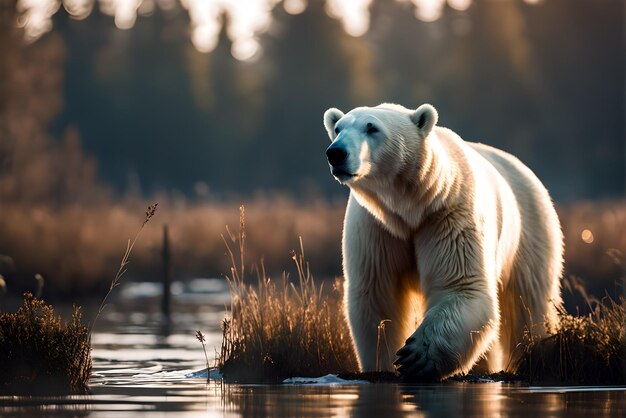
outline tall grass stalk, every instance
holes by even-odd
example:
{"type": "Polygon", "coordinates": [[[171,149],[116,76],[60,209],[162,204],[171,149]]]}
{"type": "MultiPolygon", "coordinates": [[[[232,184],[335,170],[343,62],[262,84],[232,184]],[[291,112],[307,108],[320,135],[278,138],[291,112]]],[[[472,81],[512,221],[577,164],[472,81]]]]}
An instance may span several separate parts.
{"type": "Polygon", "coordinates": [[[205,344],[206,340],[204,335],[200,330],[196,330],[196,339],[202,344],[203,350],[205,357],[207,369],[207,379],[210,371],[210,366],[207,353],[205,344]]]}
{"type": "Polygon", "coordinates": [[[89,327],[89,335],[91,336],[95,323],[107,305],[106,303],[114,288],[115,288],[119,285],[124,274],[126,273],[132,251],[139,237],[145,226],[155,214],[157,209],[158,203],[151,205],[149,205],[145,213],[145,218],[141,226],[133,238],[127,240],[127,246],[124,254],[120,262],[120,265],[115,276],[114,277],[106,294],[102,300],[95,316],[89,327]]]}
{"type": "Polygon", "coordinates": [[[252,269],[257,279],[249,283],[245,266],[245,213],[242,205],[240,209],[239,229],[236,234],[227,229],[228,237],[222,236],[228,256],[232,264],[228,278],[232,302],[230,315],[222,323],[223,340],[220,352],[219,365],[227,381],[276,381],[295,376],[318,376],[330,373],[352,372],[358,369],[348,328],[341,310],[341,287],[336,282],[332,292],[325,292],[323,283],[317,286],[305,257],[304,247],[300,238],[299,251],[294,251],[292,255],[298,278],[296,283],[291,282],[288,274],[283,273],[281,282],[276,283],[267,276],[262,263],[252,269]]]}
{"type": "Polygon", "coordinates": [[[376,370],[377,372],[381,371],[379,366],[380,362],[380,353],[381,333],[386,344],[387,353],[391,352],[387,341],[385,327],[387,323],[392,321],[388,319],[380,320],[377,331],[376,366],[376,370]]]}

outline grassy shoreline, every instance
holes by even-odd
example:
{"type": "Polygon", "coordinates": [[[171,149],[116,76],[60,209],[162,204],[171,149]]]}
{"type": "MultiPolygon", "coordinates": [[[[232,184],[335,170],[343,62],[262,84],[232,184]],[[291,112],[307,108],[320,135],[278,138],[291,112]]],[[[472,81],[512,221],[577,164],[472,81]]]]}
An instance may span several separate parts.
{"type": "MultiPolygon", "coordinates": [[[[277,284],[267,276],[262,264],[252,272],[247,272],[245,258],[245,224],[243,207],[241,206],[239,232],[233,233],[227,228],[228,236],[223,238],[231,264],[228,278],[232,303],[231,315],[222,322],[223,340],[217,364],[227,382],[254,383],[277,383],[292,377],[317,377],[327,374],[337,374],[346,380],[365,380],[378,383],[402,381],[396,373],[359,373],[355,354],[342,305],[342,285],[337,279],[332,292],[323,292],[323,286],[317,287],[305,258],[301,239],[299,251],[292,255],[298,279],[294,284],[285,272],[277,284]],[[249,281],[250,273],[256,276],[256,280],[249,281]]],[[[589,296],[579,284],[575,286],[589,308],[590,314],[572,315],[563,310],[559,314],[559,325],[547,337],[539,339],[529,335],[519,348],[521,357],[511,372],[457,375],[447,380],[458,382],[475,382],[492,381],[555,385],[563,384],[574,385],[626,384],[626,301],[620,297],[614,299],[608,296],[600,301],[589,296]]]]}
{"type": "Polygon", "coordinates": [[[266,273],[262,263],[250,273],[246,271],[245,250],[246,235],[243,205],[240,209],[239,231],[234,233],[227,229],[228,236],[222,236],[232,265],[228,279],[231,296],[231,315],[222,322],[223,339],[218,364],[226,382],[258,382],[277,383],[288,377],[299,376],[311,377],[356,370],[357,364],[347,324],[341,312],[341,286],[335,286],[331,292],[324,290],[323,285],[317,286],[305,257],[301,239],[299,252],[293,252],[292,257],[297,273],[297,282],[290,281],[289,274],[283,273],[282,280],[275,282],[266,273]],[[254,285],[249,282],[249,274],[255,275],[254,285]]]}

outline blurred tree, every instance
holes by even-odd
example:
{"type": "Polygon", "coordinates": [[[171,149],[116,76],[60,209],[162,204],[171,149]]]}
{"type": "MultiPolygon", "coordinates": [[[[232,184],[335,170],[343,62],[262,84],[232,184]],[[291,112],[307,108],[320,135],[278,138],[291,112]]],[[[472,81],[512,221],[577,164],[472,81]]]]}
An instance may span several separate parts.
{"type": "Polygon", "coordinates": [[[105,189],[96,183],[96,169],[95,160],[84,156],[77,129],[69,126],[62,141],[57,141],[49,134],[51,126],[58,116],[63,105],[63,78],[65,51],[62,39],[58,34],[50,34],[34,44],[26,46],[21,29],[15,28],[15,0],[1,2],[0,9],[0,201],[22,204],[59,206],[70,203],[81,202],[85,203],[103,196],[105,189]]]}

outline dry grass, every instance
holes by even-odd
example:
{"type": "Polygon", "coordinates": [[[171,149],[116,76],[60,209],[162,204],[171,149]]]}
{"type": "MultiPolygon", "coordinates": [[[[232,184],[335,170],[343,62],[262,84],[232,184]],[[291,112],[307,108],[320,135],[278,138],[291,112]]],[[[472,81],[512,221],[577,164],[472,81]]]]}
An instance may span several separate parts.
{"type": "MultiPolygon", "coordinates": [[[[105,288],[110,280],[110,266],[118,262],[119,248],[126,242],[127,234],[141,221],[138,215],[149,202],[142,199],[126,198],[119,201],[109,201],[95,205],[70,204],[57,207],[50,205],[34,205],[4,200],[0,215],[0,254],[13,257],[18,274],[4,270],[0,261],[0,272],[5,278],[9,292],[21,292],[20,283],[28,283],[36,272],[47,278],[46,294],[90,291],[93,287],[105,288]]],[[[248,259],[263,260],[266,268],[272,275],[283,270],[285,259],[293,245],[293,236],[306,236],[308,257],[319,276],[332,277],[340,272],[342,223],[345,202],[334,203],[322,200],[303,203],[287,196],[257,196],[245,201],[249,231],[247,242],[248,259]]],[[[566,273],[584,278],[591,293],[603,295],[604,289],[614,290],[616,280],[623,274],[606,251],[613,248],[626,252],[626,201],[582,203],[559,208],[565,236],[566,254],[566,273]],[[586,243],[580,237],[584,228],[593,232],[594,242],[586,243]]],[[[236,210],[240,203],[213,201],[191,203],[164,194],[151,198],[159,203],[159,222],[169,224],[172,252],[172,268],[178,278],[208,276],[218,277],[230,267],[224,257],[223,244],[217,239],[224,225],[237,223],[236,210]]],[[[133,272],[134,277],[161,277],[159,253],[162,243],[162,230],[156,226],[147,230],[134,251],[133,272]]]]}
{"type": "Polygon", "coordinates": [[[132,240],[128,238],[127,242],[126,249],[122,258],[116,274],[111,282],[108,290],[101,302],[94,318],[90,326],[90,335],[93,330],[95,323],[107,305],[106,304],[108,299],[115,288],[120,285],[122,278],[127,271],[127,268],[130,261],[130,256],[136,244],[138,239],[146,225],[155,214],[159,203],[155,203],[154,205],[149,205],[145,213],[145,218],[139,229],[132,240]]]}
{"type": "Polygon", "coordinates": [[[243,206],[240,215],[240,226],[237,235],[228,231],[228,237],[223,237],[232,266],[228,277],[232,301],[230,318],[226,318],[222,323],[223,339],[219,361],[220,367],[227,381],[279,381],[287,377],[298,376],[317,376],[333,373],[351,372],[357,370],[357,364],[348,327],[341,309],[341,286],[335,285],[331,292],[325,291],[323,285],[317,286],[306,261],[301,240],[299,252],[293,252],[293,259],[297,272],[298,280],[296,284],[290,281],[288,275],[284,273],[280,282],[276,283],[267,276],[263,267],[254,269],[256,286],[249,283],[245,263],[245,232],[243,206]],[[237,247],[234,252],[230,245],[237,247]]]}
{"type": "Polygon", "coordinates": [[[531,384],[559,384],[592,385],[626,384],[626,300],[620,296],[617,300],[607,296],[601,300],[588,297],[582,289],[582,294],[587,301],[590,313],[583,315],[571,315],[564,311],[560,311],[558,327],[551,335],[542,339],[527,336],[522,356],[518,365],[518,373],[526,377],[531,384]]]}
{"type": "Polygon", "coordinates": [[[89,330],[81,321],[81,310],[75,306],[71,321],[64,323],[60,316],[55,315],[54,308],[26,293],[21,307],[14,313],[0,312],[0,387],[0,393],[25,394],[86,393],[92,366],[89,330]]]}
{"type": "MultiPolygon", "coordinates": [[[[11,257],[15,261],[16,273],[3,268],[0,261],[0,274],[4,275],[10,292],[22,292],[21,283],[29,283],[35,273],[41,273],[47,280],[46,295],[90,292],[95,287],[103,289],[110,281],[110,266],[118,263],[120,246],[124,246],[128,231],[134,229],[141,220],[138,214],[150,203],[144,200],[128,198],[120,201],[93,205],[71,205],[59,207],[4,202],[0,214],[0,253],[11,257]]],[[[340,248],[343,205],[320,201],[301,203],[283,196],[259,197],[246,201],[248,223],[251,231],[247,241],[247,252],[250,259],[258,260],[263,258],[268,271],[281,272],[295,236],[305,236],[311,242],[307,247],[308,256],[323,276],[332,276],[338,272],[341,257],[340,248]]],[[[177,278],[190,277],[218,277],[229,268],[222,243],[217,239],[226,224],[237,224],[236,208],[241,204],[222,202],[190,203],[163,195],[155,198],[159,203],[159,222],[169,224],[172,255],[172,267],[177,278]]],[[[146,230],[134,250],[132,275],[141,278],[160,278],[161,229],[154,226],[146,230]]]]}

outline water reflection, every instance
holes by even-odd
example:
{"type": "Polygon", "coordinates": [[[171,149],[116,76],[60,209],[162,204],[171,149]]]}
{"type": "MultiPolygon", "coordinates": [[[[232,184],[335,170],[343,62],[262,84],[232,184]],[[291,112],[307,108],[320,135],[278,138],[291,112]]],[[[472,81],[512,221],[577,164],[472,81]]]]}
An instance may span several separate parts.
{"type": "MultiPolygon", "coordinates": [[[[17,25],[24,28],[26,40],[32,42],[52,29],[52,17],[62,6],[72,18],[82,20],[89,16],[97,2],[100,12],[113,17],[116,27],[120,29],[130,29],[135,25],[138,15],[149,16],[158,8],[166,12],[181,6],[188,13],[190,21],[190,35],[192,43],[199,52],[211,52],[217,45],[220,33],[224,28],[232,44],[231,51],[233,57],[242,61],[251,60],[259,56],[261,48],[258,38],[269,29],[272,22],[272,12],[280,3],[286,13],[296,15],[305,11],[308,5],[308,0],[56,0],[17,0],[17,6],[19,14],[17,25]]],[[[325,9],[328,15],[340,21],[346,33],[355,37],[364,35],[370,28],[370,8],[374,0],[325,0],[325,9]]],[[[404,3],[413,7],[416,18],[425,22],[431,22],[440,18],[446,6],[458,11],[464,11],[470,7],[472,0],[396,0],[397,3],[404,3]]],[[[542,0],[525,0],[526,3],[535,4],[542,0]]]]}
{"type": "Polygon", "coordinates": [[[428,418],[462,416],[491,417],[515,417],[542,416],[575,418],[621,416],[626,412],[626,399],[624,389],[616,390],[574,391],[562,393],[555,389],[548,393],[536,393],[526,388],[512,387],[495,383],[481,384],[406,387],[390,384],[374,384],[327,387],[271,385],[223,385],[214,381],[208,384],[199,379],[191,379],[160,372],[155,374],[152,381],[114,381],[107,385],[94,385],[93,395],[49,398],[16,398],[0,397],[0,412],[3,417],[70,416],[111,417],[140,416],[185,417],[230,416],[315,417],[320,416],[343,417],[381,417],[390,418],[410,416],[428,418]]]}
{"type": "MultiPolygon", "coordinates": [[[[145,286],[127,283],[127,287],[105,313],[97,328],[93,341],[94,374],[90,382],[91,395],[52,397],[20,397],[0,396],[0,417],[58,417],[77,416],[94,418],[139,417],[238,417],[242,416],[303,417],[331,416],[336,417],[451,417],[455,416],[508,417],[547,416],[556,417],[623,416],[626,412],[626,388],[534,388],[496,383],[452,383],[416,386],[391,384],[313,385],[227,385],[215,380],[207,383],[205,379],[190,377],[191,373],[206,367],[202,350],[194,336],[194,329],[201,329],[206,333],[208,347],[219,346],[221,336],[218,325],[224,314],[221,302],[208,303],[200,298],[187,298],[187,291],[174,298],[171,328],[164,333],[158,309],[158,298],[145,286]]],[[[213,281],[196,281],[195,293],[201,288],[210,292],[216,290],[213,281]]]]}
{"type": "Polygon", "coordinates": [[[574,390],[563,393],[559,388],[551,389],[538,393],[527,388],[496,383],[477,384],[453,384],[414,386],[407,386],[388,384],[373,384],[327,387],[287,386],[223,386],[219,392],[220,405],[225,413],[244,416],[321,416],[394,417],[415,416],[428,418],[462,416],[493,417],[526,417],[531,415],[561,417],[616,416],[626,411],[626,396],[623,388],[615,391],[596,390],[592,392],[574,390]]]}

